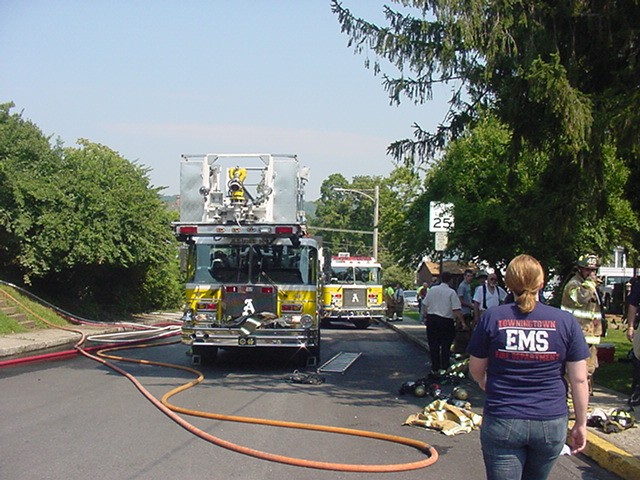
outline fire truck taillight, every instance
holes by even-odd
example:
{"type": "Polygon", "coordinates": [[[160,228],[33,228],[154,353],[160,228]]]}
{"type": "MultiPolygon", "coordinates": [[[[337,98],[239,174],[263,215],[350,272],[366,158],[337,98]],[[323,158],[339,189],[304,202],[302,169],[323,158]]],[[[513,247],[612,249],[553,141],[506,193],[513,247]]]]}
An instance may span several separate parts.
{"type": "Polygon", "coordinates": [[[294,233],[294,230],[292,226],[277,226],[275,229],[275,233],[278,234],[285,235],[283,234],[288,234],[290,235],[294,233]]]}
{"type": "Polygon", "coordinates": [[[193,235],[198,233],[198,231],[197,226],[180,226],[178,229],[178,233],[184,235],[193,235]]]}
{"type": "Polygon", "coordinates": [[[262,287],[261,289],[261,293],[266,294],[271,294],[274,292],[274,288],[270,286],[268,287],[262,287]]]}
{"type": "Polygon", "coordinates": [[[230,293],[237,293],[238,291],[238,287],[236,286],[226,286],[225,288],[225,292],[230,293]]]}
{"type": "Polygon", "coordinates": [[[217,303],[211,302],[198,302],[196,305],[196,309],[199,311],[213,311],[217,309],[217,303]]]}

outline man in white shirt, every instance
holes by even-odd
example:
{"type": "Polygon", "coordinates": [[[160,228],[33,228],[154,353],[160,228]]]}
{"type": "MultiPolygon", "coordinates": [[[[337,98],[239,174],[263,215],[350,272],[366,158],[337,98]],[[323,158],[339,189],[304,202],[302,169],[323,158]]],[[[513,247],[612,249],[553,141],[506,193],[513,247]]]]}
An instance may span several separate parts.
{"type": "Polygon", "coordinates": [[[450,362],[451,346],[455,337],[456,329],[456,320],[461,327],[464,322],[461,310],[460,300],[455,290],[450,286],[451,278],[451,272],[442,272],[441,277],[441,283],[430,288],[423,301],[423,317],[425,321],[433,373],[441,374],[449,368],[450,362]]]}
{"type": "Polygon", "coordinates": [[[497,285],[497,276],[494,272],[488,275],[488,276],[486,285],[479,285],[475,290],[473,300],[475,321],[478,322],[483,312],[489,308],[495,306],[502,304],[507,296],[506,291],[497,285]]]}

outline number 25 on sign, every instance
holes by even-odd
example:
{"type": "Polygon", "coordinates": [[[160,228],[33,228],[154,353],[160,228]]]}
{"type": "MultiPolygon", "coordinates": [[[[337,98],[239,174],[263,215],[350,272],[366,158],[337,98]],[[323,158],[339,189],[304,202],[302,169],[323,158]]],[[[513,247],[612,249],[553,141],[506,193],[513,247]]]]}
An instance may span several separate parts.
{"type": "Polygon", "coordinates": [[[430,204],[430,215],[429,232],[448,232],[454,228],[454,213],[453,215],[454,205],[451,203],[445,203],[432,201],[430,204]]]}

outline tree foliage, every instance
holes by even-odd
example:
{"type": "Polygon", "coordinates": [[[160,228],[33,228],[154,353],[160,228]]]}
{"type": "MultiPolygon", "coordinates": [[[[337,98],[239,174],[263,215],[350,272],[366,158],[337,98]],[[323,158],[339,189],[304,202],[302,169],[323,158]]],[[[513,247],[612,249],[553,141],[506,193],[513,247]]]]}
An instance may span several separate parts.
{"type": "MultiPolygon", "coordinates": [[[[509,130],[509,140],[500,153],[496,174],[505,174],[503,186],[508,194],[522,188],[519,171],[525,164],[541,162],[538,178],[521,199],[528,202],[522,205],[496,191],[496,201],[521,211],[550,212],[546,222],[537,223],[541,237],[553,238],[559,232],[563,239],[574,239],[569,248],[600,249],[612,239],[631,249],[638,240],[637,217],[629,218],[629,203],[638,212],[640,193],[635,186],[640,178],[640,4],[637,0],[592,2],[576,1],[551,3],[540,0],[504,2],[477,0],[395,0],[399,8],[384,7],[388,26],[378,26],[354,16],[336,0],[332,7],[355,52],[374,52],[374,72],[380,72],[385,59],[398,69],[396,77],[385,73],[383,83],[393,104],[405,98],[420,104],[432,98],[434,86],[443,83],[451,85],[450,112],[435,132],[428,132],[415,125],[415,138],[396,142],[388,148],[395,158],[413,166],[432,161],[451,140],[459,138],[479,124],[483,115],[493,116],[509,130]],[[622,221],[610,221],[613,208],[624,215],[622,221]],[[624,178],[631,180],[624,185],[619,182],[624,178]]],[[[500,228],[504,218],[496,218],[488,201],[487,210],[479,213],[478,221],[488,220],[491,229],[500,228]]],[[[568,254],[565,247],[558,260],[567,261],[568,254]]],[[[536,239],[527,248],[541,248],[536,239]]]]}
{"type": "Polygon", "coordinates": [[[385,282],[394,283],[398,282],[407,287],[413,286],[415,263],[412,259],[403,259],[399,245],[405,242],[402,235],[410,221],[407,216],[410,207],[419,195],[421,180],[409,168],[401,166],[394,169],[388,177],[356,176],[350,183],[343,175],[336,173],[326,178],[321,187],[321,195],[318,201],[312,227],[321,227],[330,229],[316,231],[323,237],[323,245],[327,246],[332,252],[347,251],[353,255],[372,255],[372,234],[334,231],[335,230],[357,230],[365,232],[373,232],[374,187],[379,186],[379,260],[387,273],[387,267],[395,266],[389,271],[390,279],[385,273],[385,282]],[[339,188],[360,191],[365,194],[337,191],[339,188]]]}
{"type": "Polygon", "coordinates": [[[19,115],[10,113],[11,103],[0,107],[0,266],[6,275],[21,276],[24,282],[49,293],[64,293],[70,297],[110,307],[135,311],[176,306],[180,295],[175,243],[170,226],[170,214],[159,198],[159,190],[150,187],[146,169],[128,161],[107,147],[79,139],[78,148],[49,147],[49,141],[36,126],[19,115]]]}
{"type": "MultiPolygon", "coordinates": [[[[456,255],[468,260],[484,260],[496,267],[504,266],[512,257],[520,253],[527,252],[542,260],[548,268],[561,269],[574,261],[576,252],[595,249],[600,253],[610,252],[626,234],[637,227],[637,219],[628,202],[623,196],[623,188],[628,170],[617,156],[614,148],[609,146],[604,155],[607,190],[604,197],[607,204],[604,215],[596,219],[586,215],[568,216],[567,201],[562,190],[549,188],[548,170],[552,160],[541,153],[524,151],[515,164],[508,166],[503,160],[510,146],[512,132],[494,117],[485,117],[475,128],[449,144],[445,154],[427,174],[425,192],[412,206],[412,216],[417,217],[428,211],[430,200],[446,201],[455,204],[456,226],[448,241],[456,255]]],[[[432,235],[428,231],[428,222],[411,223],[403,234],[405,238],[421,240],[406,243],[404,249],[409,256],[433,249],[432,235]]]]}

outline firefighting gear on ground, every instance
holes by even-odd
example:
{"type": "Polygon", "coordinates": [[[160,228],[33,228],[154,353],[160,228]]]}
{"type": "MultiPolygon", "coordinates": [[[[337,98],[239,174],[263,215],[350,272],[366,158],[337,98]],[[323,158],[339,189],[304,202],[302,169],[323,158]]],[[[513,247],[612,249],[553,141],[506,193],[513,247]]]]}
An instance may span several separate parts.
{"type": "Polygon", "coordinates": [[[450,366],[446,371],[438,372],[432,372],[426,377],[403,383],[399,390],[399,395],[412,394],[417,397],[430,397],[434,400],[425,407],[423,411],[409,416],[403,424],[429,428],[439,431],[448,436],[463,433],[468,433],[480,427],[482,416],[471,411],[468,391],[458,384],[466,377],[468,366],[468,359],[462,359],[450,366]]]}
{"type": "Polygon", "coordinates": [[[435,399],[440,398],[441,394],[441,385],[448,385],[457,386],[460,381],[465,378],[468,371],[469,358],[463,358],[459,355],[456,355],[457,361],[451,365],[447,370],[443,370],[439,372],[430,372],[426,377],[418,379],[414,381],[405,382],[399,389],[399,395],[412,394],[418,397],[423,397],[430,394],[435,399]]]}
{"type": "Polygon", "coordinates": [[[418,426],[436,430],[448,436],[464,433],[468,433],[479,428],[482,422],[482,416],[470,410],[470,404],[464,401],[464,406],[457,406],[450,403],[451,399],[438,399],[425,406],[423,411],[409,416],[404,423],[405,425],[418,426]]]}
{"type": "Polygon", "coordinates": [[[293,373],[286,376],[285,379],[288,383],[306,384],[316,385],[324,383],[325,379],[326,378],[316,373],[306,373],[295,370],[293,373]]]}
{"type": "Polygon", "coordinates": [[[587,426],[601,429],[604,433],[617,433],[636,426],[636,421],[632,410],[616,409],[605,410],[598,408],[596,408],[588,414],[587,421],[587,426]]]}

